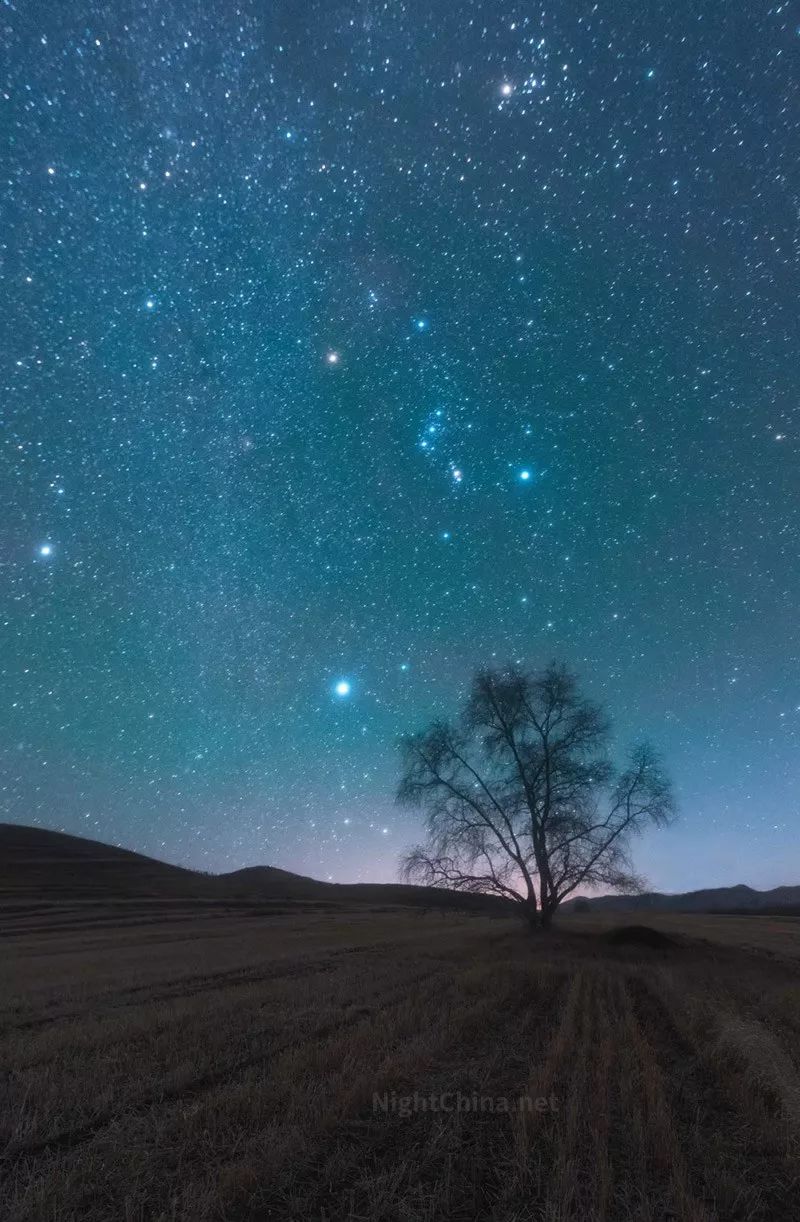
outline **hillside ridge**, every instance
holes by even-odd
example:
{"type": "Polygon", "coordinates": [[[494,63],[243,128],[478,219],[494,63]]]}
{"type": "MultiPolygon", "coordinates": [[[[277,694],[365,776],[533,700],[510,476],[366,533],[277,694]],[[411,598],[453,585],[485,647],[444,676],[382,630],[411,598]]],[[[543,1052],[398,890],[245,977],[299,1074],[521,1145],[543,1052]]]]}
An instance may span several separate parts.
{"type": "Polygon", "coordinates": [[[36,826],[0,822],[0,904],[35,900],[58,901],[146,899],[195,899],[208,901],[245,900],[338,904],[407,905],[436,908],[449,907],[487,911],[505,910],[508,905],[497,897],[464,894],[427,887],[388,883],[336,883],[318,880],[271,866],[252,866],[221,874],[205,873],[167,863],[118,846],[36,826]]]}
{"type": "MultiPolygon", "coordinates": [[[[0,822],[0,902],[34,897],[52,899],[111,898],[193,898],[209,900],[244,899],[380,904],[485,909],[507,908],[506,902],[492,896],[472,895],[400,883],[339,883],[319,880],[274,866],[256,865],[218,874],[205,873],[170,864],[126,848],[37,826],[0,822]]],[[[588,905],[590,911],[623,912],[756,910],[800,906],[800,886],[783,885],[763,892],[741,883],[728,887],[708,888],[680,893],[647,892],[639,895],[613,895],[571,898],[562,906],[565,914],[588,905]]]]}

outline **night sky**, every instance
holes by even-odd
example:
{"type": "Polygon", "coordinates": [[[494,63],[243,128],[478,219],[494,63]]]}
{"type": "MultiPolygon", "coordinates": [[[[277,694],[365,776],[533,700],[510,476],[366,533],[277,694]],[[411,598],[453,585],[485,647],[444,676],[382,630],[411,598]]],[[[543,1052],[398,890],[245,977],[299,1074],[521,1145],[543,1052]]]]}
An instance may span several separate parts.
{"type": "Polygon", "coordinates": [[[477,663],[565,659],[610,708],[621,741],[645,732],[661,749],[677,785],[682,821],[639,842],[635,862],[658,888],[800,882],[800,619],[798,435],[798,20],[790,5],[739,0],[653,5],[441,0],[31,4],[6,2],[0,11],[4,44],[0,355],[0,818],[68,830],[214,871],[262,861],[332,879],[393,879],[398,855],[419,832],[416,814],[394,808],[397,736],[454,709],[477,663]]]}

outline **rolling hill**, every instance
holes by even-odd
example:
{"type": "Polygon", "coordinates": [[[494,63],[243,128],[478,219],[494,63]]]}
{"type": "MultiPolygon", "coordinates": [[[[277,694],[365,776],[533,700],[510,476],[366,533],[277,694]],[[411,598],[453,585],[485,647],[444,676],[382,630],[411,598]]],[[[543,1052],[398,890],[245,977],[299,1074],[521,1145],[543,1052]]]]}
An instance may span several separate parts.
{"type": "Polygon", "coordinates": [[[651,892],[635,895],[610,895],[569,900],[563,906],[564,913],[575,911],[576,906],[584,910],[587,904],[590,911],[639,913],[648,912],[732,912],[768,910],[778,908],[800,907],[800,886],[783,886],[765,891],[759,891],[743,884],[730,887],[713,888],[674,894],[651,892]]]}
{"type": "Polygon", "coordinates": [[[356,883],[348,884],[320,881],[273,867],[255,866],[216,876],[213,881],[226,895],[244,898],[255,896],[279,900],[328,902],[340,904],[403,905],[484,910],[488,908],[508,908],[507,904],[496,897],[466,894],[429,887],[402,884],[356,883]]]}
{"type": "MultiPolygon", "coordinates": [[[[256,866],[214,876],[169,864],[130,850],[43,828],[3,823],[0,827],[0,904],[133,900],[284,903],[328,905],[408,906],[501,912],[510,910],[504,901],[492,896],[468,895],[427,887],[400,884],[338,883],[320,881],[271,866],[256,866]]],[[[590,911],[619,913],[759,911],[800,907],[800,886],[783,886],[764,892],[742,885],[674,894],[611,895],[566,901],[562,911],[567,914],[588,905],[590,911]]]]}
{"type": "Polygon", "coordinates": [[[172,865],[126,849],[39,827],[1,823],[0,828],[0,906],[25,902],[51,903],[145,899],[154,900],[250,901],[350,905],[407,905],[432,908],[455,907],[480,911],[506,911],[507,905],[496,897],[464,895],[432,888],[397,884],[342,884],[323,882],[274,867],[257,866],[219,875],[207,874],[172,865]]]}
{"type": "Polygon", "coordinates": [[[137,898],[202,896],[208,894],[208,880],[204,875],[159,861],[129,850],[43,828],[2,823],[0,827],[0,900],[38,900],[59,901],[75,899],[137,898]]]}

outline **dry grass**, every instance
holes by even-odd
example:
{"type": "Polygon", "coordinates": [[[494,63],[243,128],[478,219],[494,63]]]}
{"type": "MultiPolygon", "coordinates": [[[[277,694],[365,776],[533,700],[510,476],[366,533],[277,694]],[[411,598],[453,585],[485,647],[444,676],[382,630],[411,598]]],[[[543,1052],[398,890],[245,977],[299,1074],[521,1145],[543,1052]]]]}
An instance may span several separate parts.
{"type": "Polygon", "coordinates": [[[615,913],[594,913],[583,915],[570,915],[559,919],[563,930],[586,931],[605,929],[625,923],[643,923],[668,933],[687,936],[694,940],[702,940],[719,945],[754,951],[773,957],[800,959],[800,917],[793,915],[744,915],[672,913],[639,911],[625,916],[615,913]]]}
{"type": "Polygon", "coordinates": [[[669,952],[611,946],[584,923],[537,938],[505,920],[383,912],[263,914],[184,909],[153,914],[140,926],[106,916],[60,928],[58,914],[21,916],[7,928],[0,974],[3,1067],[0,1214],[8,1222],[95,1222],[383,1220],[395,1222],[544,1222],[780,1221],[798,1218],[800,1113],[800,995],[796,964],[728,947],[686,942],[669,952]],[[413,1107],[417,1096],[492,1100],[466,1111],[413,1107]]]}

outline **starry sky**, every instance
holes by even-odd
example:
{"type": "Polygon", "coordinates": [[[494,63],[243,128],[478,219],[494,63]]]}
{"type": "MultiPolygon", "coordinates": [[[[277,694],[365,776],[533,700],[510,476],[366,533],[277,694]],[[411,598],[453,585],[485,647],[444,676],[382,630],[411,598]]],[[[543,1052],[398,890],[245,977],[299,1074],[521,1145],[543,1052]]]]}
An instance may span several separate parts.
{"type": "Polygon", "coordinates": [[[789,4],[739,0],[662,5],[418,0],[30,4],[5,0],[0,252],[0,818],[93,836],[213,871],[262,861],[336,880],[395,878],[397,856],[418,834],[418,815],[394,808],[397,736],[454,709],[478,663],[567,661],[612,712],[621,742],[645,733],[661,748],[677,785],[682,821],[639,842],[636,863],[659,888],[800,882],[798,370],[798,17],[789,4]]]}

